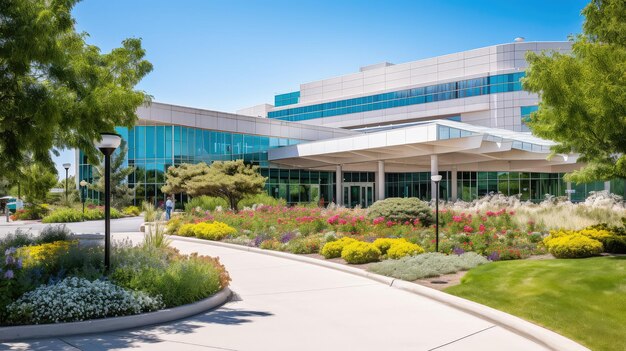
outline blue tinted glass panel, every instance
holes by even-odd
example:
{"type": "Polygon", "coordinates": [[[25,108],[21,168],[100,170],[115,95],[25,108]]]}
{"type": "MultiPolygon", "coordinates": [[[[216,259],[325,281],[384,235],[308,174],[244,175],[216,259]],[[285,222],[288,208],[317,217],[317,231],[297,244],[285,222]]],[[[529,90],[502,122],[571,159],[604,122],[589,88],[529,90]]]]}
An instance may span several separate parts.
{"type": "MultiPolygon", "coordinates": [[[[403,90],[395,92],[381,94],[314,105],[269,112],[268,117],[290,121],[297,121],[377,110],[424,103],[436,101],[442,101],[466,97],[497,93],[517,91],[521,90],[520,79],[524,76],[525,72],[520,72],[472,79],[417,88],[403,90]]],[[[299,102],[294,100],[297,94],[299,100],[299,92],[278,95],[275,98],[275,106],[278,107],[299,102]]]]}

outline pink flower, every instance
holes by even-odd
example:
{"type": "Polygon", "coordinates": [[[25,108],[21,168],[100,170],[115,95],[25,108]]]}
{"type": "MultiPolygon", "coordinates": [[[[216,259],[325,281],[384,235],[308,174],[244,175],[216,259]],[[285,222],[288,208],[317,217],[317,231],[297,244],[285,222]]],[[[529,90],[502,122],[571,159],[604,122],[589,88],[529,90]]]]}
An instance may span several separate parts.
{"type": "Polygon", "coordinates": [[[462,222],[462,220],[463,220],[461,216],[453,216],[452,219],[453,221],[459,223],[457,222],[462,222]]]}
{"type": "Polygon", "coordinates": [[[381,223],[384,222],[385,218],[381,216],[381,217],[376,218],[373,220],[373,224],[376,225],[381,223]]]}
{"type": "Polygon", "coordinates": [[[394,222],[390,221],[387,221],[386,225],[388,226],[386,227],[390,227],[394,225],[394,222]]]}
{"type": "Polygon", "coordinates": [[[486,229],[485,225],[484,224],[480,224],[479,229],[479,230],[481,233],[485,231],[486,229]]]}
{"type": "Polygon", "coordinates": [[[347,221],[344,219],[339,219],[339,224],[343,225],[347,224],[347,221]]]}
{"type": "Polygon", "coordinates": [[[472,233],[474,229],[470,226],[469,225],[465,225],[463,228],[463,231],[466,233],[472,233]]]}

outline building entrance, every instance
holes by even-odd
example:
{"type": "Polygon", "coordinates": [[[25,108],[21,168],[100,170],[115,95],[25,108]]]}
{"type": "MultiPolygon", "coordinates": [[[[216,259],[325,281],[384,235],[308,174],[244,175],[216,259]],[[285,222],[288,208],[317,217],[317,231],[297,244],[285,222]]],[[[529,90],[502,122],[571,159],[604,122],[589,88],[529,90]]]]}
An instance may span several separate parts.
{"type": "Polygon", "coordinates": [[[374,189],[374,183],[344,183],[343,188],[344,204],[348,207],[353,208],[357,206],[364,208],[369,206],[375,201],[373,189],[374,189]]]}

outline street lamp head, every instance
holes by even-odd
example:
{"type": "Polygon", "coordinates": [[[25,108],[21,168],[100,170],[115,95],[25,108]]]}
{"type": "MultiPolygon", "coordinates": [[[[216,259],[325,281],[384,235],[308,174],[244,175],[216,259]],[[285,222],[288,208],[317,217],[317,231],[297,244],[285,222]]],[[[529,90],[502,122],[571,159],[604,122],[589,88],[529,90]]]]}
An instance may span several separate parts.
{"type": "Polygon", "coordinates": [[[106,155],[110,155],[120,146],[121,142],[121,135],[114,133],[100,133],[100,140],[96,141],[95,145],[102,153],[106,155]]]}
{"type": "Polygon", "coordinates": [[[442,180],[442,176],[440,175],[433,175],[432,174],[431,179],[434,182],[438,182],[442,180]]]}
{"type": "Polygon", "coordinates": [[[81,180],[79,184],[81,184],[79,185],[83,187],[89,184],[88,183],[86,180],[85,180],[81,180]]]}
{"type": "Polygon", "coordinates": [[[71,166],[71,164],[69,163],[64,163],[63,165],[64,169],[68,170],[71,166]]]}

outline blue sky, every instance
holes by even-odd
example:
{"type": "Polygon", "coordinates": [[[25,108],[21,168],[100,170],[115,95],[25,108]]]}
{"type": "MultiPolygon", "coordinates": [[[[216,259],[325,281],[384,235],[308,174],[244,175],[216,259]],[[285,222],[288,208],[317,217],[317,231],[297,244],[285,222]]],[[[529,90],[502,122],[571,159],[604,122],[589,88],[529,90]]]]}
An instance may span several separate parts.
{"type": "MultiPolygon", "coordinates": [[[[73,9],[77,30],[89,33],[88,43],[98,46],[105,52],[117,47],[124,38],[133,37],[142,38],[148,61],[153,63],[155,70],[136,87],[153,95],[154,101],[232,112],[240,108],[262,103],[272,103],[275,94],[299,90],[299,84],[357,71],[360,66],[386,61],[398,63],[512,41],[515,37],[522,36],[528,41],[566,40],[569,34],[580,33],[583,20],[579,13],[588,1],[574,0],[535,0],[517,1],[499,0],[331,1],[296,1],[122,0],[84,0],[73,9]]],[[[65,151],[56,160],[60,175],[65,173],[60,164],[75,161],[73,151],[65,151]]]]}

